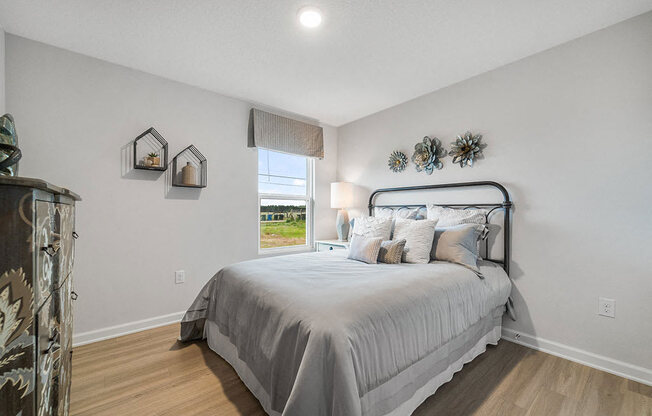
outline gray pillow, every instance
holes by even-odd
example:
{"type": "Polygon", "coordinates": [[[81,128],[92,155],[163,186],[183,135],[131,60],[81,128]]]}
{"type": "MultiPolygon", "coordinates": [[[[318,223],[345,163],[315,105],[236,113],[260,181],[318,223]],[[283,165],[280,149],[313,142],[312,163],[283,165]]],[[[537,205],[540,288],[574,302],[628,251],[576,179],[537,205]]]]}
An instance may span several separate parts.
{"type": "Polygon", "coordinates": [[[356,235],[354,234],[351,240],[349,250],[348,259],[360,261],[370,264],[376,264],[383,239],[382,237],[367,238],[360,235],[356,235]]]}
{"type": "Polygon", "coordinates": [[[378,262],[390,264],[396,264],[401,263],[401,259],[406,242],[405,238],[400,240],[391,240],[383,241],[381,245],[378,258],[378,262]]]}
{"type": "Polygon", "coordinates": [[[485,229],[484,225],[474,224],[464,224],[448,227],[436,228],[430,257],[434,260],[446,261],[462,265],[472,270],[481,277],[483,277],[477,265],[479,255],[478,248],[478,241],[482,235],[485,229]]]}

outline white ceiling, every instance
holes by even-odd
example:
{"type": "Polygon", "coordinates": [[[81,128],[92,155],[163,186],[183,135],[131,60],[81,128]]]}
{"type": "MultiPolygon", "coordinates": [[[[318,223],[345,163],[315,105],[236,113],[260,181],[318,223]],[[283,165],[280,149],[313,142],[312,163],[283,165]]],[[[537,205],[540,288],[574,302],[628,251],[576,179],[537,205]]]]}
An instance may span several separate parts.
{"type": "Polygon", "coordinates": [[[325,123],[338,126],[581,36],[652,9],[652,0],[349,0],[343,1],[305,0],[36,0],[30,1],[0,0],[0,23],[7,32],[231,96],[313,118],[325,123]],[[324,24],[316,30],[304,29],[297,24],[296,12],[303,5],[318,6],[324,14],[324,24]]]}

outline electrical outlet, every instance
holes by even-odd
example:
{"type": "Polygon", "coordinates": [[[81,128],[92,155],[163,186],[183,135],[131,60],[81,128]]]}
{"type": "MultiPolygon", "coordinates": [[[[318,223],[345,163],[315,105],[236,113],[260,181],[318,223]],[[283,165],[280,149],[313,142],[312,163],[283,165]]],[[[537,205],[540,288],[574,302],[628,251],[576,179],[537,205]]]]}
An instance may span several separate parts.
{"type": "Polygon", "coordinates": [[[599,300],[599,307],[598,314],[604,316],[615,318],[615,300],[613,299],[604,298],[600,297],[599,300]]]}
{"type": "Polygon", "coordinates": [[[176,284],[180,284],[185,283],[185,272],[184,270],[180,270],[175,272],[175,282],[176,284]]]}

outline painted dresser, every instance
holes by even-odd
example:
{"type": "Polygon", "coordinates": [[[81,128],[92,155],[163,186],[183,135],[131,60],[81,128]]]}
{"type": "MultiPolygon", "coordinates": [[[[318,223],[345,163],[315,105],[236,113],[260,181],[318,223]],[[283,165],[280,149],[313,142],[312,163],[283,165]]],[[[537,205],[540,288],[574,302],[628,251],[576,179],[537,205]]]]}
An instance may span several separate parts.
{"type": "Polygon", "coordinates": [[[80,200],[79,196],[70,191],[37,179],[0,176],[0,416],[36,416],[68,415],[71,378],[72,340],[72,299],[76,296],[72,290],[72,272],[74,256],[75,225],[75,202],[80,200]]]}

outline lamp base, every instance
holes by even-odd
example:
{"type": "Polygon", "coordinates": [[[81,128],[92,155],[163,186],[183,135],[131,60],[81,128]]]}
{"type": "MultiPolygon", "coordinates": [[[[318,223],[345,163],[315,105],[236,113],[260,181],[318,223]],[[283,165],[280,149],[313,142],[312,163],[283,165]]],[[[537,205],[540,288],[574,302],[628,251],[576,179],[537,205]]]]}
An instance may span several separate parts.
{"type": "Polygon", "coordinates": [[[336,224],[336,228],[338,236],[338,241],[347,241],[350,226],[349,223],[349,219],[348,212],[344,209],[339,209],[337,215],[336,224]]]}

